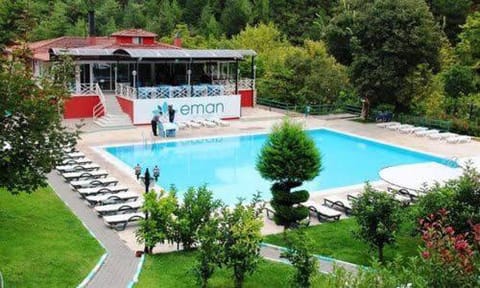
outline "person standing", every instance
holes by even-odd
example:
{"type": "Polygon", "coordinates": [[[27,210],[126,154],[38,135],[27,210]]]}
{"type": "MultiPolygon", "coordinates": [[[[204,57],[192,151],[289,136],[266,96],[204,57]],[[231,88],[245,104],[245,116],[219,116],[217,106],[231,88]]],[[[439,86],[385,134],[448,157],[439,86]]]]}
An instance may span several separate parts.
{"type": "Polygon", "coordinates": [[[168,109],[169,122],[172,123],[174,122],[175,112],[175,110],[174,110],[172,105],[170,105],[169,104],[168,109]]]}
{"type": "Polygon", "coordinates": [[[157,128],[157,124],[159,120],[159,115],[157,114],[155,114],[152,119],[151,122],[152,131],[154,136],[158,136],[157,128]]]}

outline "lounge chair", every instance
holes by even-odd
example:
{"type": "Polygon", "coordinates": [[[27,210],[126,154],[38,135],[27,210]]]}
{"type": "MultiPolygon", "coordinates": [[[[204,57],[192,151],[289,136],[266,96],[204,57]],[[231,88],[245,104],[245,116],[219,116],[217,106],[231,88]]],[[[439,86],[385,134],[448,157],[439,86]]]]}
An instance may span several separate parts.
{"type": "Polygon", "coordinates": [[[352,204],[350,200],[341,197],[335,196],[329,196],[324,198],[324,205],[328,207],[342,210],[347,215],[351,214],[352,210],[352,204]]]}
{"type": "Polygon", "coordinates": [[[376,126],[382,128],[386,128],[393,125],[401,125],[401,123],[397,122],[384,122],[376,124],[376,126]]]}
{"type": "Polygon", "coordinates": [[[86,171],[90,171],[99,170],[100,168],[101,167],[97,164],[74,164],[72,165],[64,165],[56,166],[56,170],[57,170],[61,173],[75,172],[86,171]]]}
{"type": "Polygon", "coordinates": [[[174,123],[177,124],[179,130],[180,129],[184,129],[188,127],[188,125],[184,122],[178,122],[174,123]]]}
{"type": "Polygon", "coordinates": [[[418,131],[425,131],[429,129],[425,127],[405,127],[400,129],[399,130],[400,133],[410,134],[414,133],[418,131]]]}
{"type": "Polygon", "coordinates": [[[462,143],[467,143],[471,141],[471,136],[461,135],[460,136],[456,136],[447,138],[446,141],[449,143],[455,144],[462,143]]]}
{"type": "Polygon", "coordinates": [[[194,119],[193,121],[205,127],[207,127],[212,128],[217,126],[214,122],[208,121],[204,119],[194,119]]]}
{"type": "MultiPolygon", "coordinates": [[[[270,204],[271,203],[266,202],[264,206],[263,204],[263,211],[265,211],[268,219],[273,220],[275,214],[275,210],[273,208],[270,204]]],[[[293,226],[296,227],[308,227],[311,221],[310,220],[310,213],[305,219],[301,220],[293,226]]]]}
{"type": "Polygon", "coordinates": [[[428,135],[429,138],[433,140],[442,140],[444,139],[453,137],[458,136],[458,134],[447,132],[442,133],[432,134],[428,135]]]}
{"type": "MultiPolygon", "coordinates": [[[[396,201],[401,203],[401,204],[409,206],[408,205],[413,201],[408,196],[397,193],[397,191],[387,191],[393,196],[396,201]]],[[[351,201],[355,201],[356,200],[361,196],[362,192],[358,192],[356,193],[351,193],[347,195],[347,199],[351,201]]]]}
{"type": "Polygon", "coordinates": [[[64,157],[64,159],[71,159],[84,158],[85,156],[85,154],[81,152],[70,152],[72,153],[67,153],[64,157]]]}
{"type": "Polygon", "coordinates": [[[102,178],[108,176],[108,172],[104,170],[96,170],[98,171],[82,172],[71,172],[62,174],[62,175],[66,180],[67,181],[77,180],[84,179],[93,179],[102,178]]]}
{"type": "Polygon", "coordinates": [[[141,212],[138,212],[134,213],[120,214],[116,215],[104,216],[103,219],[106,225],[118,231],[124,231],[129,222],[135,222],[140,220],[145,219],[145,214],[141,212]]]}
{"type": "Polygon", "coordinates": [[[398,130],[407,128],[411,128],[415,126],[408,124],[400,124],[398,125],[392,125],[387,127],[387,129],[395,131],[398,130]]]}
{"type": "Polygon", "coordinates": [[[100,194],[112,193],[127,192],[129,188],[125,186],[119,185],[114,185],[116,186],[106,187],[100,187],[80,188],[76,189],[79,194],[83,197],[100,194]]]}
{"type": "Polygon", "coordinates": [[[95,196],[89,196],[85,197],[85,199],[91,206],[102,205],[120,203],[137,200],[139,197],[138,193],[126,191],[128,192],[111,193],[94,195],[95,196]]]}
{"type": "Polygon", "coordinates": [[[432,134],[436,134],[440,133],[440,131],[436,129],[429,129],[431,130],[415,131],[414,133],[415,135],[420,137],[427,136],[432,134]]]}
{"type": "Polygon", "coordinates": [[[116,204],[102,205],[94,207],[94,209],[99,216],[109,215],[122,214],[136,212],[143,206],[143,200],[137,200],[133,202],[120,203],[116,204]]]}
{"type": "Polygon", "coordinates": [[[188,126],[188,127],[197,129],[201,127],[202,125],[192,120],[191,120],[187,122],[185,122],[188,126]]]}
{"type": "Polygon", "coordinates": [[[92,161],[90,159],[86,158],[79,158],[75,159],[68,159],[64,160],[59,164],[62,165],[83,165],[92,163],[92,161]]]}
{"type": "Polygon", "coordinates": [[[225,121],[219,118],[209,118],[209,122],[210,121],[218,125],[219,126],[225,126],[223,127],[229,126],[229,122],[227,121],[225,121]]]}
{"type": "Polygon", "coordinates": [[[338,211],[317,203],[311,200],[310,200],[303,203],[301,204],[307,207],[311,212],[315,213],[319,221],[323,221],[325,220],[327,221],[331,220],[338,221],[340,218],[342,214],[338,211]]]}
{"type": "Polygon", "coordinates": [[[107,178],[94,179],[90,179],[71,181],[70,184],[73,189],[83,188],[96,187],[101,187],[114,186],[120,182],[116,179],[112,177],[105,177],[107,178]]]}
{"type": "Polygon", "coordinates": [[[410,199],[410,203],[417,201],[420,196],[421,198],[421,194],[420,193],[416,191],[412,191],[405,188],[396,189],[391,187],[387,187],[387,192],[392,193],[393,193],[396,195],[400,195],[410,199]]]}

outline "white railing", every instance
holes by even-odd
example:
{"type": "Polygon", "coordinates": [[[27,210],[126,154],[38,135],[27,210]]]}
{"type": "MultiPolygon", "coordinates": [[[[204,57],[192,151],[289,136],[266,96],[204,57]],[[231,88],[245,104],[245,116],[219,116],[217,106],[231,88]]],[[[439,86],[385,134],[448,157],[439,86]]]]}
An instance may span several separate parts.
{"type": "MultiPolygon", "coordinates": [[[[223,85],[225,88],[225,93],[228,94],[235,94],[235,80],[229,79],[225,80],[214,80],[213,82],[214,84],[223,85]]],[[[239,79],[238,84],[238,90],[254,90],[255,88],[253,79],[247,78],[242,78],[244,79],[239,79]]]]}
{"type": "Polygon", "coordinates": [[[118,95],[133,99],[136,99],[137,97],[137,90],[133,87],[132,87],[127,83],[117,83],[116,86],[116,95],[118,95]]]}
{"type": "Polygon", "coordinates": [[[126,84],[117,84],[116,94],[125,97],[135,99],[148,99],[171,98],[196,97],[217,96],[230,95],[227,94],[223,85],[193,85],[189,86],[187,85],[175,86],[163,85],[147,87],[140,87],[134,88],[126,84]]]}
{"type": "Polygon", "coordinates": [[[103,115],[106,115],[107,111],[105,103],[105,97],[103,93],[103,92],[97,82],[95,85],[95,91],[94,89],[95,94],[99,96],[100,102],[93,107],[93,119],[95,120],[103,115]]]}
{"type": "Polygon", "coordinates": [[[95,84],[87,83],[77,83],[79,84],[75,84],[71,85],[69,90],[72,94],[77,95],[92,95],[96,94],[96,89],[95,84]]]}

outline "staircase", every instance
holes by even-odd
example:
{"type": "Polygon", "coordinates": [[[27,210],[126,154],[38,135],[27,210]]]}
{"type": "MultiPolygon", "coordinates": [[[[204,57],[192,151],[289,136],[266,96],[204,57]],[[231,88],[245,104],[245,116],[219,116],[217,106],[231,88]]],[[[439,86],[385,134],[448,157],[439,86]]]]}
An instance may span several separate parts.
{"type": "Polygon", "coordinates": [[[94,123],[103,128],[114,129],[123,129],[134,128],[131,120],[128,115],[123,112],[116,98],[114,93],[108,93],[108,92],[104,94],[104,103],[105,115],[94,119],[94,123]]]}

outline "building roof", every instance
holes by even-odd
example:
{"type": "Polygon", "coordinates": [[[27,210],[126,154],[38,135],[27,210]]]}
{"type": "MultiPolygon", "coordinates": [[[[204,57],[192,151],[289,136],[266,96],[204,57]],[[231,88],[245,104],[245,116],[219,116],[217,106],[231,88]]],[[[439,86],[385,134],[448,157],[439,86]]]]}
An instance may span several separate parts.
{"type": "Polygon", "coordinates": [[[156,37],[157,35],[157,34],[143,30],[144,29],[128,29],[120,31],[111,34],[111,36],[120,36],[139,37],[156,37]]]}
{"type": "Polygon", "coordinates": [[[244,56],[254,56],[257,54],[252,50],[225,50],[214,49],[210,50],[202,49],[195,50],[191,49],[164,49],[160,48],[154,49],[141,48],[143,49],[133,48],[108,49],[76,48],[69,49],[53,48],[48,51],[53,55],[61,55],[84,56],[86,57],[91,56],[121,56],[138,59],[140,58],[145,59],[221,59],[240,60],[244,58],[244,56]]]}

